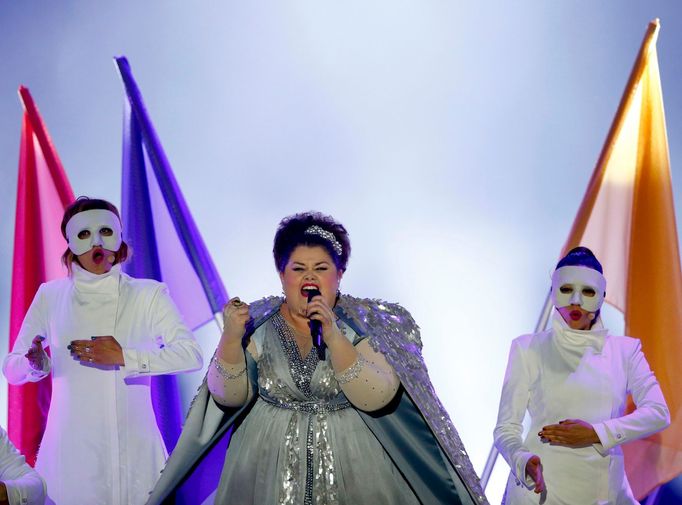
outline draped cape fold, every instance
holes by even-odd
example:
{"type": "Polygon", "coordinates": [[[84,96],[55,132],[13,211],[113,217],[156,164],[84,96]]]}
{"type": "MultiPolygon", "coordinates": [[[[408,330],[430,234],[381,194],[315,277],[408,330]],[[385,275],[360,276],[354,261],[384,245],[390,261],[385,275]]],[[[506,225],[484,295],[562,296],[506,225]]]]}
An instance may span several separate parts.
{"type": "MultiPolygon", "coordinates": [[[[418,327],[408,312],[401,306],[377,300],[363,299],[341,294],[334,309],[335,313],[359,335],[368,338],[372,348],[382,353],[400,378],[402,387],[394,400],[386,407],[376,412],[358,411],[368,427],[377,438],[408,482],[422,503],[475,503],[488,505],[477,476],[454,426],[433,388],[421,352],[422,345],[418,327]],[[469,496],[459,496],[462,491],[469,496]],[[456,485],[452,478],[460,480],[456,485]]],[[[195,470],[204,456],[239,424],[241,419],[248,413],[255,399],[240,408],[227,410],[218,406],[211,398],[205,378],[192,403],[179,441],[149,498],[147,505],[163,504],[195,470]]],[[[276,312],[284,300],[280,297],[268,297],[250,304],[251,318],[244,341],[245,347],[252,333],[276,312]]],[[[257,364],[246,352],[248,376],[257,391],[257,364]]]]}

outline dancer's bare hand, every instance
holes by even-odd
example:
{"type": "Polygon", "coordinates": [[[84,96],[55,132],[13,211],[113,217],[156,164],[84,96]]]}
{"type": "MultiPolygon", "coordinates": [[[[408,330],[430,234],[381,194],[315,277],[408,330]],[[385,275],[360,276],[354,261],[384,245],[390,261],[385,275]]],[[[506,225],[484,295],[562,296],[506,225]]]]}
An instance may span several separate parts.
{"type": "Polygon", "coordinates": [[[47,359],[47,355],[42,346],[42,343],[46,338],[37,334],[32,341],[32,344],[25,355],[29,362],[31,368],[38,371],[43,371],[45,363],[47,359]]]}
{"type": "Polygon", "coordinates": [[[9,499],[7,490],[6,485],[4,482],[0,482],[0,505],[9,505],[9,499]]]}
{"type": "Polygon", "coordinates": [[[98,336],[88,340],[75,340],[67,347],[71,352],[72,357],[84,364],[111,365],[116,365],[123,366],[125,363],[122,349],[120,345],[113,336],[98,336]]]}
{"type": "Polygon", "coordinates": [[[600,443],[599,437],[591,424],[585,421],[578,419],[561,420],[558,424],[549,425],[542,428],[538,435],[543,442],[547,442],[553,445],[559,445],[571,448],[578,448],[587,447],[596,443],[600,443]]]}
{"type": "Polygon", "coordinates": [[[533,455],[528,461],[526,465],[526,472],[527,476],[531,478],[535,484],[534,489],[535,494],[541,494],[546,490],[545,485],[541,461],[537,455],[533,455]]]}

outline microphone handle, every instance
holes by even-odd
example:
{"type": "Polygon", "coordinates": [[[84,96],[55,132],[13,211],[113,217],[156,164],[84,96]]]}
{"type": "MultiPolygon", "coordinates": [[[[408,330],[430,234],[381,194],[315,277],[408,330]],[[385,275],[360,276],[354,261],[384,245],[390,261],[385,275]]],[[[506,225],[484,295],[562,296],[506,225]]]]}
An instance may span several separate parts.
{"type": "Polygon", "coordinates": [[[314,336],[313,337],[313,343],[315,347],[320,361],[324,361],[326,358],[326,345],[322,337],[322,333],[321,322],[314,320],[310,321],[311,328],[311,332],[314,336]]]}
{"type": "MultiPolygon", "coordinates": [[[[322,333],[321,322],[316,320],[310,320],[309,325],[310,327],[313,344],[316,348],[319,360],[324,361],[326,357],[326,345],[322,337],[322,333]]],[[[319,296],[321,294],[319,290],[315,289],[313,290],[309,290],[307,294],[308,300],[309,304],[315,296],[319,296]]]]}

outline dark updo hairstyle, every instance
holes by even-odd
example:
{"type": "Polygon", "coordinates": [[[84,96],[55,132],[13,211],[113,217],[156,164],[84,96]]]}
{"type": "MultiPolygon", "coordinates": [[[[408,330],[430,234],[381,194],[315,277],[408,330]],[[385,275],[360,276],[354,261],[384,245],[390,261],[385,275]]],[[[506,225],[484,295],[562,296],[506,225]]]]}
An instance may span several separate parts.
{"type": "MultiPolygon", "coordinates": [[[[116,206],[106,200],[90,198],[85,196],[80,196],[71,204],[65,210],[61,224],[61,232],[64,238],[68,240],[66,234],[66,227],[69,220],[78,213],[98,209],[111,211],[120,219],[120,215],[116,206]]],[[[115,260],[114,264],[122,263],[129,257],[129,247],[123,240],[120,247],[115,253],[115,260]]],[[[61,257],[62,262],[70,273],[72,272],[72,264],[74,261],[78,262],[77,258],[68,247],[61,257]]]]}
{"type": "Polygon", "coordinates": [[[580,246],[572,249],[558,262],[555,269],[558,269],[564,266],[581,266],[593,269],[597,271],[603,275],[603,269],[601,264],[597,259],[593,252],[587,247],[580,246]]]}
{"type": "Polygon", "coordinates": [[[333,217],[317,212],[310,211],[292,215],[284,218],[279,224],[274,240],[273,253],[276,267],[279,272],[284,272],[285,268],[294,249],[299,246],[323,246],[333,260],[337,269],[342,272],[346,270],[347,263],[351,252],[351,247],[348,234],[344,226],[336,221],[333,217]],[[336,252],[331,241],[318,234],[304,232],[313,226],[317,226],[328,232],[332,233],[342,248],[341,255],[336,252]]]}

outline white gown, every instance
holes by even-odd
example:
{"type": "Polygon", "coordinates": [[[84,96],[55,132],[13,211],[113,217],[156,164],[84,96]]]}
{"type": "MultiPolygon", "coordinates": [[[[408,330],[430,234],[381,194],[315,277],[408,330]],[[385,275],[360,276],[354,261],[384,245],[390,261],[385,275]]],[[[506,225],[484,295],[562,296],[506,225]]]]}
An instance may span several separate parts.
{"type": "Polygon", "coordinates": [[[612,336],[598,322],[590,331],[571,330],[556,312],[551,330],[535,334],[521,336],[513,341],[503,387],[495,435],[495,444],[512,469],[507,486],[505,504],[583,505],[602,504],[619,505],[636,504],[625,474],[621,444],[649,435],[666,427],[670,421],[669,413],[659,385],[642,352],[639,340],[630,337],[612,336]],[[580,419],[592,424],[602,443],[576,449],[542,443],[537,434],[545,426],[567,419],[580,419]],[[545,499],[531,490],[533,483],[525,474],[526,463],[533,454],[540,456],[547,490],[545,499]],[[632,414],[624,415],[628,393],[632,395],[637,408],[632,414]],[[530,416],[530,428],[526,437],[522,438],[522,421],[527,410],[530,416]]]}
{"type": "Polygon", "coordinates": [[[60,505],[93,504],[131,504],[144,503],[166,459],[166,451],[156,423],[150,396],[151,375],[174,373],[199,369],[202,364],[202,352],[192,334],[183,322],[163,283],[150,280],[134,279],[120,272],[120,265],[115,265],[108,274],[95,275],[74,264],[72,277],[42,284],[27,313],[12,352],[4,359],[3,372],[12,385],[38,381],[51,372],[52,378],[52,399],[45,431],[35,467],[46,480],[49,500],[60,505]],[[67,347],[72,340],[112,335],[123,348],[125,365],[120,367],[82,364],[71,357],[67,347]],[[36,335],[44,335],[51,354],[51,362],[44,372],[32,371],[24,355],[36,335]]]}

